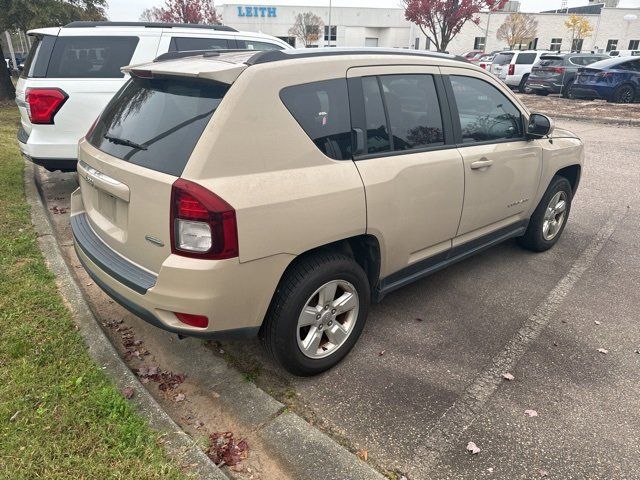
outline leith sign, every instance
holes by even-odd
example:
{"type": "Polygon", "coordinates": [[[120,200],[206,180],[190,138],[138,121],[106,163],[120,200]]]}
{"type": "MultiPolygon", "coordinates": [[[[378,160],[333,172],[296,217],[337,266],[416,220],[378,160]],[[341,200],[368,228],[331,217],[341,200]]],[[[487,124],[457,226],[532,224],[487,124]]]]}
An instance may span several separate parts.
{"type": "Polygon", "coordinates": [[[277,7],[257,6],[237,6],[237,12],[239,17],[271,17],[269,18],[277,17],[277,7]]]}

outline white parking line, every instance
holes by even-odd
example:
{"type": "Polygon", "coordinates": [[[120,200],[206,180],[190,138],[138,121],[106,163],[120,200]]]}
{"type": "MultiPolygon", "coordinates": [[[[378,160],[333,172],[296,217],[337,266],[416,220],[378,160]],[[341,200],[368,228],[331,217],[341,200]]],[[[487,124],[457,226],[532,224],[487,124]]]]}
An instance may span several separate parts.
{"type": "Polygon", "coordinates": [[[489,367],[482,371],[453,404],[430,429],[424,444],[419,447],[416,453],[415,463],[410,469],[421,477],[434,466],[440,454],[455,446],[458,439],[471,425],[486,403],[503,381],[502,374],[511,371],[554,316],[558,308],[585,272],[589,269],[625,214],[625,210],[620,210],[610,217],[609,221],[600,229],[590,244],[578,257],[569,271],[556,285],[519,330],[504,347],[502,351],[493,358],[489,367]]]}

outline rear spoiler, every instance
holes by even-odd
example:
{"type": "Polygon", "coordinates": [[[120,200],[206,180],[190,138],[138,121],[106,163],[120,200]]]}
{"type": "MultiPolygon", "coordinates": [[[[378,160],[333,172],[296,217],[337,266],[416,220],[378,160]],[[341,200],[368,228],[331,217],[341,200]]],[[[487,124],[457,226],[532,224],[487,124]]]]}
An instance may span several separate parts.
{"type": "Polygon", "coordinates": [[[250,52],[254,52],[258,53],[260,51],[249,49],[208,49],[206,50],[197,50],[179,51],[167,52],[160,55],[153,60],[154,63],[163,61],[196,56],[211,57],[216,57],[223,53],[250,52]]]}

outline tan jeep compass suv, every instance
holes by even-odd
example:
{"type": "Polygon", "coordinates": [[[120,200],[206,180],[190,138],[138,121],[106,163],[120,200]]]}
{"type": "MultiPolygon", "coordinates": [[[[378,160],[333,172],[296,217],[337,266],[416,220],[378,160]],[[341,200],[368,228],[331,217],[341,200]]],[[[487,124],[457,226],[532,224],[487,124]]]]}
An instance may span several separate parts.
{"type": "Polygon", "coordinates": [[[153,325],[182,335],[206,337],[229,334],[259,334],[276,360],[289,371],[302,375],[316,374],[338,363],[355,344],[364,326],[370,302],[380,300],[386,293],[514,236],[526,247],[540,252],[553,246],[563,232],[580,176],[584,146],[573,133],[555,130],[548,117],[531,113],[498,79],[458,57],[401,50],[320,49],[264,52],[208,53],[127,67],[132,79],[118,92],[79,146],[79,189],[73,193],[71,220],[78,256],[96,283],[121,304],[153,325]]]}

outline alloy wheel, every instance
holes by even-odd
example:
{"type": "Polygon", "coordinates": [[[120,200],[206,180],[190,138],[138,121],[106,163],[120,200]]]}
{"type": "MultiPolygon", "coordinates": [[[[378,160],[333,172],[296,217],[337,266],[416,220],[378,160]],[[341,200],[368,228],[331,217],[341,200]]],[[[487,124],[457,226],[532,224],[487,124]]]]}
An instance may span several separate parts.
{"type": "Polygon", "coordinates": [[[335,280],[326,283],[319,288],[310,296],[298,318],[297,331],[297,343],[302,353],[309,358],[316,359],[324,358],[332,354],[342,346],[350,335],[357,321],[359,308],[359,299],[355,287],[349,282],[342,280],[335,280]]]}
{"type": "Polygon", "coordinates": [[[555,194],[549,203],[545,212],[543,224],[543,238],[547,241],[553,240],[561,229],[566,217],[567,199],[567,194],[563,190],[555,194]]]}

